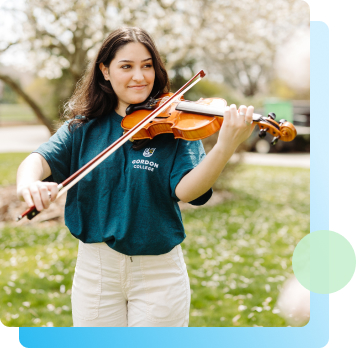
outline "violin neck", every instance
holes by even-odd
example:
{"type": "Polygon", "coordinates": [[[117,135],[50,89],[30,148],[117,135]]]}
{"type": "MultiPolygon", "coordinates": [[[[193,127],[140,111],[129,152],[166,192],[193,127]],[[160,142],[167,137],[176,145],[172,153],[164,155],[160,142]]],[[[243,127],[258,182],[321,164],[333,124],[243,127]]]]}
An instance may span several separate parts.
{"type": "MultiPolygon", "coordinates": [[[[208,116],[213,116],[211,117],[217,116],[224,117],[224,112],[221,108],[208,105],[198,104],[193,102],[183,101],[181,103],[180,101],[176,107],[176,110],[185,112],[208,116]]],[[[260,120],[262,116],[254,113],[253,116],[253,121],[257,121],[256,122],[260,120]]]]}

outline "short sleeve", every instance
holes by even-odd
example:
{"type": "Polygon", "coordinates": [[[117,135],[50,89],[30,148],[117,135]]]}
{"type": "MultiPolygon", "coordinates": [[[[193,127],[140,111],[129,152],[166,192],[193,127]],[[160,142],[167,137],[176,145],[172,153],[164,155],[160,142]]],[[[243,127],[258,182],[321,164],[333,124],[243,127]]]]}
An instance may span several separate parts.
{"type": "Polygon", "coordinates": [[[38,153],[44,157],[50,167],[53,179],[54,182],[61,183],[70,176],[71,155],[72,143],[72,133],[69,132],[68,125],[69,121],[66,121],[58,130],[47,142],[42,144],[37,150],[33,151],[34,153],[38,153]]]}
{"type": "MultiPolygon", "coordinates": [[[[200,140],[196,141],[188,141],[180,139],[178,141],[178,146],[175,159],[170,177],[171,196],[179,202],[179,198],[176,196],[175,191],[176,187],[183,177],[187,174],[199,164],[204,158],[206,156],[204,148],[200,140]]],[[[195,205],[202,205],[206,203],[211,197],[213,192],[210,188],[206,193],[194,200],[188,203],[195,205]]]]}

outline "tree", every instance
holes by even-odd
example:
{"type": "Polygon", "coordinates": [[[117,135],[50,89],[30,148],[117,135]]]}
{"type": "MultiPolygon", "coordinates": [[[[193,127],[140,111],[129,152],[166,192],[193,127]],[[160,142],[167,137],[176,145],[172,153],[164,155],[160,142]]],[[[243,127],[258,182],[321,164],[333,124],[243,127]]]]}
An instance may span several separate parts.
{"type": "MultiPolygon", "coordinates": [[[[54,80],[57,85],[64,84],[69,87],[62,89],[61,102],[70,96],[88,63],[93,57],[100,44],[109,32],[121,26],[137,26],[145,28],[154,38],[160,52],[164,58],[171,77],[187,77],[201,66],[206,67],[212,78],[223,78],[225,82],[246,96],[253,96],[258,90],[262,82],[270,79],[272,66],[277,45],[282,42],[299,27],[309,25],[309,10],[306,4],[298,0],[214,0],[130,0],[25,0],[23,7],[15,9],[9,5],[1,10],[11,16],[18,15],[20,24],[17,29],[17,40],[0,42],[4,54],[11,55],[15,46],[27,53],[27,59],[32,68],[39,76],[54,80]]],[[[0,79],[16,90],[33,109],[40,120],[53,132],[50,119],[56,118],[48,114],[24,92],[21,86],[15,84],[8,75],[1,73],[0,79]]]]}
{"type": "Polygon", "coordinates": [[[206,15],[214,25],[214,32],[208,27],[203,29],[201,36],[210,38],[210,45],[203,45],[205,60],[213,73],[222,75],[225,82],[234,88],[242,92],[244,96],[251,96],[255,95],[263,83],[271,80],[273,76],[273,66],[277,47],[283,44],[295,31],[309,26],[309,7],[304,1],[296,0],[256,0],[252,1],[246,0],[226,0],[212,3],[206,15]]]}

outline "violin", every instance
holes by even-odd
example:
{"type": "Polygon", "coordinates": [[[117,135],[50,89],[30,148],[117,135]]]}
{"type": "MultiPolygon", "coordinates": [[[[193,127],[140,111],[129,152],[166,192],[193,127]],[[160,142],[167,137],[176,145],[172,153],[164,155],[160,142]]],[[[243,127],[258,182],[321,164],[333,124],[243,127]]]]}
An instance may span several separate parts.
{"type": "MultiPolygon", "coordinates": [[[[151,121],[143,127],[130,140],[134,140],[151,139],[160,134],[167,133],[171,133],[177,138],[192,141],[198,140],[206,138],[219,131],[223,122],[224,110],[227,104],[226,100],[219,98],[202,98],[194,102],[184,100],[182,95],[178,101],[173,102],[170,107],[161,112],[151,121]]],[[[269,132],[273,137],[271,144],[275,145],[278,140],[286,142],[292,141],[296,137],[297,133],[293,124],[282,119],[279,122],[275,121],[276,115],[270,112],[267,117],[257,114],[253,114],[253,122],[259,126],[259,135],[262,139],[269,132]]],[[[126,115],[120,124],[126,133],[144,119],[154,110],[172,96],[174,93],[164,93],[156,99],[152,97],[140,104],[130,105],[126,110],[126,115]]]]}
{"type": "MultiPolygon", "coordinates": [[[[120,147],[128,140],[151,139],[158,134],[167,133],[173,133],[175,138],[179,138],[189,140],[196,140],[203,139],[217,132],[221,127],[223,120],[223,111],[227,104],[226,100],[219,98],[212,98],[200,99],[196,102],[185,101],[182,96],[205,76],[205,72],[201,70],[176,92],[164,94],[159,98],[150,98],[146,101],[140,104],[131,105],[126,109],[127,116],[123,119],[122,124],[124,131],[123,135],[107,148],[57,186],[58,192],[57,199],[66,192],[120,147]]],[[[283,120],[275,121],[275,113],[270,113],[267,118],[257,114],[253,114],[253,121],[260,127],[260,136],[264,137],[268,132],[274,136],[272,144],[276,143],[278,139],[285,141],[290,141],[294,139],[296,135],[295,127],[290,123],[283,120]]],[[[35,206],[31,206],[21,214],[17,216],[16,221],[21,221],[26,215],[29,220],[39,214],[35,206]]]]}

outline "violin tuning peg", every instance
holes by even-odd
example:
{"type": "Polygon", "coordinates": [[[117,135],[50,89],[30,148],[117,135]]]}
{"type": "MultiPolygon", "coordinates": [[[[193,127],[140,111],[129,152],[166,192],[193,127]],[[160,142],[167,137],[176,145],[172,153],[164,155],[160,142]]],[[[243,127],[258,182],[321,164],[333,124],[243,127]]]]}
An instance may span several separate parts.
{"type": "Polygon", "coordinates": [[[280,121],[279,119],[279,124],[281,125],[287,121],[285,119],[281,119],[280,121]]]}
{"type": "Polygon", "coordinates": [[[270,118],[274,120],[275,120],[276,116],[276,114],[274,113],[269,113],[268,116],[270,118]]]}
{"type": "Polygon", "coordinates": [[[259,136],[260,138],[264,138],[266,136],[267,132],[265,129],[260,129],[259,136]]]}
{"type": "Polygon", "coordinates": [[[279,138],[278,137],[274,137],[271,142],[271,145],[276,145],[276,143],[277,143],[279,138]]]}

